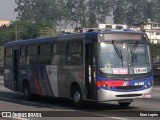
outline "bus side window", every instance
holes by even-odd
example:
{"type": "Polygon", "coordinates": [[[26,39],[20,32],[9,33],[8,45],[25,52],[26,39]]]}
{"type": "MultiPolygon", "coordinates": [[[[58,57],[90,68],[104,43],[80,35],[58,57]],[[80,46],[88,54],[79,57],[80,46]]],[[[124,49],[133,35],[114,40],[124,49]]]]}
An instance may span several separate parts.
{"type": "Polygon", "coordinates": [[[25,64],[26,62],[25,58],[26,60],[26,47],[21,47],[20,50],[20,64],[25,64]]]}
{"type": "Polygon", "coordinates": [[[6,48],[5,49],[5,58],[4,62],[6,62],[4,64],[8,65],[12,65],[13,59],[13,55],[12,48],[8,47],[6,48]]]}
{"type": "Polygon", "coordinates": [[[13,52],[12,54],[12,48],[9,48],[9,47],[5,49],[5,56],[12,56],[13,52]]]}
{"type": "Polygon", "coordinates": [[[34,46],[28,46],[27,49],[27,56],[26,63],[29,64],[36,64],[37,62],[38,50],[38,46],[36,45],[34,46]]]}
{"type": "Polygon", "coordinates": [[[51,62],[51,47],[50,43],[48,44],[42,44],[39,46],[40,54],[38,56],[38,63],[41,64],[50,64],[51,62]]]}
{"type": "Polygon", "coordinates": [[[53,45],[53,49],[52,62],[53,65],[64,65],[65,64],[65,60],[66,46],[65,42],[61,42],[59,43],[54,43],[53,45]]]}
{"type": "Polygon", "coordinates": [[[82,42],[78,41],[79,42],[68,42],[67,47],[67,64],[70,65],[78,65],[82,64],[82,55],[83,51],[82,53],[83,47],[83,46],[82,42]]]}

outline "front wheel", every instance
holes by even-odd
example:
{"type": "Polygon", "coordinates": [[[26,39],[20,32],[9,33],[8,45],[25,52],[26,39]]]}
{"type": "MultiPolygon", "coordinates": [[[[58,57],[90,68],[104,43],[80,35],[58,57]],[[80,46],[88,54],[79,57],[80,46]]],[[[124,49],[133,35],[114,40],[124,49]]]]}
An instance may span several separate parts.
{"type": "Polygon", "coordinates": [[[71,96],[73,101],[74,106],[77,108],[81,108],[82,106],[82,96],[80,88],[78,85],[76,85],[72,88],[71,93],[72,91],[71,95],[73,96],[71,96]]]}
{"type": "Polygon", "coordinates": [[[29,84],[30,83],[26,82],[24,84],[23,91],[25,99],[30,100],[32,99],[32,97],[29,84]]]}

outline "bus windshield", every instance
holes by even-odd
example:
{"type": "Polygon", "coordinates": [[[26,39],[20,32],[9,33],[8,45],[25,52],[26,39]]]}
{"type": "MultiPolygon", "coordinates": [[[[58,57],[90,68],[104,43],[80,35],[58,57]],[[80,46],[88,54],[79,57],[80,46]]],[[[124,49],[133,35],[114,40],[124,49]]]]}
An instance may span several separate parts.
{"type": "Polygon", "coordinates": [[[138,74],[143,74],[151,72],[151,64],[150,55],[149,57],[150,52],[148,44],[141,43],[137,42],[132,43],[126,42],[117,42],[113,41],[111,42],[101,42],[99,45],[99,55],[98,59],[99,67],[99,72],[103,74],[129,74],[133,75],[138,74]]]}

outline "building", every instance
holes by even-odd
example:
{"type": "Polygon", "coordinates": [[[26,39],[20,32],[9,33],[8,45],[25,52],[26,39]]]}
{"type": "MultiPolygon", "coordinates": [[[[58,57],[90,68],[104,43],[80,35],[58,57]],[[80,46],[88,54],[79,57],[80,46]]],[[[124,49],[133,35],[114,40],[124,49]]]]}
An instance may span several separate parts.
{"type": "Polygon", "coordinates": [[[3,25],[8,26],[10,25],[10,21],[6,20],[0,20],[0,27],[5,26],[3,25]]]}
{"type": "Polygon", "coordinates": [[[147,34],[150,41],[150,42],[155,44],[159,43],[160,45],[160,23],[153,22],[149,21],[149,22],[143,24],[145,25],[141,26],[141,30],[142,30],[147,34]]]}
{"type": "Polygon", "coordinates": [[[142,22],[134,24],[130,27],[135,28],[141,29],[140,30],[145,32],[147,34],[150,41],[150,43],[157,44],[159,43],[160,45],[160,23],[153,22],[152,23],[150,19],[148,19],[147,22],[142,22]]]}
{"type": "Polygon", "coordinates": [[[128,29],[128,25],[122,24],[99,24],[99,28],[104,29],[128,29]]]}

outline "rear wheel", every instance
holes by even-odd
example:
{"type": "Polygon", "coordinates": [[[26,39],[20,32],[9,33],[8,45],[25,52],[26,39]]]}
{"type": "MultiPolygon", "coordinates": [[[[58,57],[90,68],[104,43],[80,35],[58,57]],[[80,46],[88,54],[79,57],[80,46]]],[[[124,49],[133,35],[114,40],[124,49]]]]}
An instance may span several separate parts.
{"type": "Polygon", "coordinates": [[[32,96],[29,84],[30,83],[26,82],[24,84],[23,91],[25,99],[30,100],[32,99],[32,96]]]}
{"type": "Polygon", "coordinates": [[[76,85],[72,87],[71,93],[72,97],[71,95],[73,102],[74,106],[77,108],[81,108],[82,106],[82,96],[80,88],[78,85],[76,85]]]}

